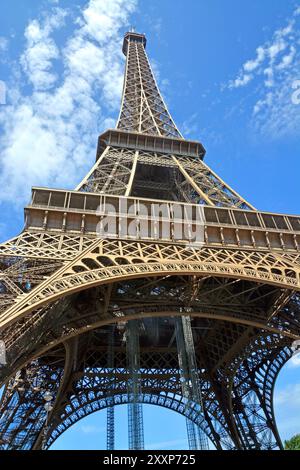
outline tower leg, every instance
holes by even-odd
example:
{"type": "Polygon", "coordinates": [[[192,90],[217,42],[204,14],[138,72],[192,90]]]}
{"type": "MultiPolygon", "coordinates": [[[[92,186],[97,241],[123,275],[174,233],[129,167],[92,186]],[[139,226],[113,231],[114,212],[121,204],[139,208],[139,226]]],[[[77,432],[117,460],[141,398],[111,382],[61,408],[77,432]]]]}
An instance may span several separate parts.
{"type": "Polygon", "coordinates": [[[144,449],[144,437],[142,404],[139,403],[140,385],[139,375],[140,365],[139,330],[139,322],[136,320],[132,320],[127,323],[126,330],[126,343],[127,365],[129,373],[128,386],[129,403],[128,408],[128,424],[129,446],[129,450],[140,450],[144,449]]]}
{"type": "Polygon", "coordinates": [[[273,395],[274,387],[277,375],[282,366],[289,359],[289,349],[285,349],[270,351],[269,353],[257,351],[255,358],[245,359],[237,371],[235,378],[235,387],[233,388],[234,406],[234,413],[237,426],[245,449],[255,449],[262,450],[283,449],[282,443],[276,425],[273,406],[273,395]]]}
{"type": "MultiPolygon", "coordinates": [[[[203,409],[202,397],[198,374],[198,370],[196,360],[190,317],[179,317],[175,319],[175,326],[178,355],[178,359],[181,377],[180,377],[183,395],[186,399],[186,406],[189,407],[195,402],[199,408],[200,414],[203,409]]],[[[208,441],[206,436],[200,427],[196,425],[187,418],[186,421],[189,446],[190,450],[201,450],[208,449],[208,441]]]]}
{"type": "Polygon", "coordinates": [[[44,397],[46,392],[50,393],[54,398],[59,388],[63,370],[49,364],[40,366],[37,361],[27,366],[27,368],[20,371],[10,380],[4,389],[0,407],[0,450],[28,450],[33,448],[37,438],[41,435],[46,438],[46,434],[48,423],[44,397]]]}
{"type": "MultiPolygon", "coordinates": [[[[107,408],[107,450],[115,450],[115,412],[113,403],[113,399],[111,406],[107,408]]],[[[107,394],[112,395],[114,384],[113,370],[114,366],[114,332],[116,326],[112,325],[109,332],[108,345],[108,367],[111,374],[111,387],[107,394]]]]}
{"type": "Polygon", "coordinates": [[[115,418],[114,407],[113,405],[108,408],[107,409],[107,450],[114,450],[115,448],[115,418]]]}

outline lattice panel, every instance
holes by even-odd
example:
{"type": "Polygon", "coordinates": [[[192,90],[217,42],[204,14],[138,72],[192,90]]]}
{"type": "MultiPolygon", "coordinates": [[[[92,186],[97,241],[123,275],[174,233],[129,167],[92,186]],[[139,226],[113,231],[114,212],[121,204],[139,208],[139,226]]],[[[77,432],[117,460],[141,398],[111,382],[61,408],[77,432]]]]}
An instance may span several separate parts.
{"type": "Polygon", "coordinates": [[[143,44],[136,41],[130,37],[127,52],[127,60],[123,95],[120,115],[117,128],[124,130],[138,132],[148,134],[156,134],[171,137],[182,137],[170,115],[161,96],[155,81],[143,44]]]}

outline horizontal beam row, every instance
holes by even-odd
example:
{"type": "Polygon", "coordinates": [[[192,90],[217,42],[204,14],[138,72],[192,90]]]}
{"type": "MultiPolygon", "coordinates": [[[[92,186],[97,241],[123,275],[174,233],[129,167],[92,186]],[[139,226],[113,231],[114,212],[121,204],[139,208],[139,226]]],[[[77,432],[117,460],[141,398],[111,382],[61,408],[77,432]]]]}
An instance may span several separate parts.
{"type": "Polygon", "coordinates": [[[205,150],[203,146],[200,142],[162,136],[160,135],[150,135],[134,132],[130,132],[114,129],[109,129],[98,137],[97,159],[101,156],[106,147],[111,146],[129,149],[169,154],[182,156],[197,157],[203,159],[205,154],[205,150]]]}
{"type": "Polygon", "coordinates": [[[31,204],[25,208],[26,219],[24,227],[28,230],[44,230],[48,232],[54,232],[83,233],[87,235],[111,238],[189,242],[197,245],[210,244],[220,246],[245,247],[269,249],[299,251],[300,243],[300,217],[231,208],[222,208],[203,206],[192,204],[129,197],[103,196],[81,192],[34,188],[31,204]]]}

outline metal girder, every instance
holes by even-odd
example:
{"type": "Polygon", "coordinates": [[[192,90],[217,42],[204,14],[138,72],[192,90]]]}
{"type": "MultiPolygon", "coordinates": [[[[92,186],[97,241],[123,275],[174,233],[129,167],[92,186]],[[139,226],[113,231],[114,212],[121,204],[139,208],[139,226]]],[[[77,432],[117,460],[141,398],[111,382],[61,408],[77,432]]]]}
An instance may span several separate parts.
{"type": "MultiPolygon", "coordinates": [[[[191,321],[190,317],[179,317],[175,319],[175,327],[178,356],[178,361],[180,369],[180,378],[183,396],[186,400],[186,406],[190,409],[192,403],[196,403],[199,408],[199,413],[203,413],[203,408],[202,391],[200,387],[199,375],[199,371],[197,364],[194,346],[194,341],[191,326],[191,321]]],[[[192,450],[204,450],[208,449],[208,442],[206,436],[200,427],[196,426],[193,422],[186,418],[187,431],[189,444],[189,448],[192,450]]]]}
{"type": "MultiPolygon", "coordinates": [[[[262,448],[269,448],[270,429],[274,435],[273,419],[264,419],[265,409],[271,415],[273,386],[278,372],[292,353],[279,339],[266,336],[264,340],[259,338],[251,340],[243,350],[243,356],[248,358],[249,350],[256,353],[250,367],[245,367],[237,354],[227,369],[220,369],[214,379],[207,373],[208,362],[202,350],[197,356],[197,361],[204,364],[201,386],[203,406],[202,412],[193,400],[187,407],[186,397],[178,398],[181,394],[181,385],[176,348],[166,347],[160,354],[152,347],[148,353],[143,343],[148,334],[144,331],[142,338],[142,348],[140,354],[140,382],[139,403],[151,403],[178,411],[203,430],[216,447],[229,448],[254,448],[244,434],[247,422],[248,436],[255,435],[262,448]],[[231,434],[229,418],[226,414],[226,405],[223,413],[217,390],[217,384],[225,399],[224,387],[228,388],[230,376],[236,387],[232,390],[233,404],[228,404],[228,410],[232,409],[232,414],[239,438],[231,434]],[[249,392],[255,391],[258,386],[261,393],[262,401],[261,411],[257,413],[257,405],[253,406],[252,401],[247,398],[249,392]],[[236,361],[241,364],[236,372],[236,361]],[[255,383],[252,378],[254,371],[256,375],[255,383]],[[265,362],[271,365],[265,367],[265,362]]],[[[93,334],[82,336],[77,351],[77,367],[72,367],[71,378],[64,381],[65,385],[59,387],[64,396],[58,394],[57,402],[50,420],[47,447],[67,428],[88,414],[114,405],[132,403],[128,390],[128,373],[125,347],[118,348],[122,343],[123,333],[116,330],[115,343],[115,358],[118,368],[107,368],[107,345],[100,346],[105,336],[98,330],[93,334]],[[83,371],[81,363],[86,364],[83,371]]],[[[26,420],[16,422],[13,416],[8,419],[6,414],[5,422],[8,429],[13,422],[19,448],[26,448],[26,441],[21,441],[19,436],[27,436],[23,429],[28,425],[26,420]]],[[[13,409],[18,413],[24,413],[25,408],[37,409],[38,395],[22,396],[22,405],[14,404],[13,409]]],[[[59,370],[64,363],[64,354],[57,353],[47,357],[54,357],[59,370]]],[[[36,441],[42,426],[31,432],[32,439],[36,441]]],[[[6,390],[3,403],[4,407],[11,392],[6,390]]],[[[3,429],[1,436],[4,440],[11,435],[3,429]]],[[[166,324],[165,332],[169,332],[169,339],[173,332],[166,324]]],[[[160,334],[166,334],[160,326],[160,334]]],[[[279,441],[275,441],[275,445],[281,445],[279,441]]],[[[34,363],[36,372],[38,364],[34,363]]]]}
{"type": "Polygon", "coordinates": [[[139,397],[141,392],[141,387],[139,375],[140,375],[140,356],[139,333],[139,322],[136,320],[132,320],[127,323],[126,328],[126,350],[128,374],[127,386],[129,399],[128,410],[128,427],[129,449],[132,450],[142,450],[144,446],[143,412],[139,397]]]}
{"type": "Polygon", "coordinates": [[[123,50],[127,58],[121,109],[116,129],[107,131],[99,137],[96,163],[74,191],[33,187],[31,203],[25,208],[25,229],[21,234],[0,245],[0,338],[6,346],[7,363],[0,366],[0,383],[5,385],[0,407],[0,446],[4,449],[37,449],[50,446],[68,427],[94,411],[107,408],[107,448],[114,449],[114,406],[127,403],[129,411],[129,448],[143,448],[142,403],[156,404],[181,413],[187,418],[190,448],[206,447],[207,438],[219,449],[270,449],[283,447],[276,426],[272,401],[274,385],[278,372],[291,355],[291,343],[300,337],[300,217],[257,211],[202,161],[205,151],[201,143],[184,140],[168,111],[156,84],[145,50],[146,42],[144,35],[131,32],[125,35],[123,50]],[[179,239],[175,238],[176,208],[193,213],[188,232],[179,239]],[[98,233],[98,223],[103,224],[107,207],[116,209],[116,234],[98,233]],[[125,201],[130,204],[129,213],[135,220],[135,231],[124,234],[124,213],[120,203],[125,201]],[[199,210],[202,214],[203,238],[198,245],[193,243],[190,234],[197,221],[199,210]],[[154,235],[150,230],[153,204],[164,205],[167,215],[160,215],[154,235]],[[45,411],[43,393],[48,390],[56,397],[49,414],[45,411]],[[170,222],[172,230],[164,237],[161,230],[164,217],[170,222]],[[143,219],[142,206],[150,208],[150,216],[143,219]],[[174,344],[175,323],[177,327],[177,348],[174,344]],[[193,318],[193,336],[190,322],[193,318]]]}
{"type": "MultiPolygon", "coordinates": [[[[111,405],[107,409],[107,450],[115,450],[115,411],[113,403],[113,399],[111,405]]],[[[109,332],[108,348],[107,355],[108,368],[113,372],[114,366],[114,325],[112,325],[109,332]]],[[[111,388],[113,391],[113,382],[111,388]]]]}
{"type": "Polygon", "coordinates": [[[121,108],[117,126],[117,128],[124,130],[148,134],[156,134],[166,136],[182,137],[170,115],[158,89],[145,51],[144,44],[133,34],[125,38],[128,44],[126,51],[127,60],[121,108]]]}

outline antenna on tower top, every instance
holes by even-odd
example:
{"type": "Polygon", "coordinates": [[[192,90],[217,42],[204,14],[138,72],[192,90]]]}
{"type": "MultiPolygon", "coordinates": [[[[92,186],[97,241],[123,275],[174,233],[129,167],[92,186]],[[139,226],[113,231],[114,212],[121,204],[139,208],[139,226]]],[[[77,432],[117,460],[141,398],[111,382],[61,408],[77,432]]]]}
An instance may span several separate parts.
{"type": "Polygon", "coordinates": [[[130,31],[131,32],[136,32],[135,27],[136,26],[131,26],[130,31]]]}

